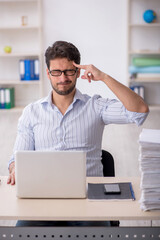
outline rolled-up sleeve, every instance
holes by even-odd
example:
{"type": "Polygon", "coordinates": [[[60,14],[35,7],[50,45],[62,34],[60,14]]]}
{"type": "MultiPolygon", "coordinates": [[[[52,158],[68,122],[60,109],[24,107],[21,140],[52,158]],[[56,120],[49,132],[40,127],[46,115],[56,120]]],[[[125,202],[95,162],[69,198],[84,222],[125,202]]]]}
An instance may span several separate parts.
{"type": "Polygon", "coordinates": [[[106,99],[100,98],[98,99],[97,100],[97,106],[99,107],[102,120],[103,121],[105,125],[110,124],[122,124],[135,123],[139,126],[143,124],[143,123],[147,117],[149,112],[145,113],[132,112],[127,110],[121,102],[115,99],[106,99]]]}

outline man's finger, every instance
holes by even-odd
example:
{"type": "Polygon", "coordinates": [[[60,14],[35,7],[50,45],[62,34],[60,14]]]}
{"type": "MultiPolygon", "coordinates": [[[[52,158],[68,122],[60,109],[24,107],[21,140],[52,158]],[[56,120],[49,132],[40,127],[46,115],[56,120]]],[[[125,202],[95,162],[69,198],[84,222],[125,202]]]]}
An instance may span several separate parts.
{"type": "Polygon", "coordinates": [[[10,174],[7,180],[7,184],[9,184],[14,185],[15,183],[15,174],[10,174]]]}
{"type": "Polygon", "coordinates": [[[87,65],[83,65],[77,64],[74,62],[73,61],[73,65],[78,68],[86,70],[87,69],[87,65]]]}
{"type": "Polygon", "coordinates": [[[11,183],[11,177],[10,174],[7,180],[7,184],[11,183]]]}
{"type": "Polygon", "coordinates": [[[14,185],[15,183],[15,177],[14,173],[11,177],[11,185],[14,185]]]}
{"type": "Polygon", "coordinates": [[[81,78],[83,79],[87,79],[89,83],[90,81],[91,83],[91,75],[85,74],[86,75],[82,75],[81,78]]]}

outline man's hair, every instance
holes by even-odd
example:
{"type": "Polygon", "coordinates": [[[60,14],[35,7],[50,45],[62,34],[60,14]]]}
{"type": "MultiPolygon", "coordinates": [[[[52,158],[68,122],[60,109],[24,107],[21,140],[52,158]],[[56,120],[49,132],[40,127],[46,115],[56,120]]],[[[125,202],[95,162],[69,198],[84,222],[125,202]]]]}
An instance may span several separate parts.
{"type": "Polygon", "coordinates": [[[45,53],[45,58],[46,64],[49,70],[50,66],[50,60],[53,60],[57,58],[66,58],[70,61],[74,61],[75,63],[80,64],[80,53],[78,49],[71,43],[64,41],[56,41],[52,46],[48,47],[45,53]]]}

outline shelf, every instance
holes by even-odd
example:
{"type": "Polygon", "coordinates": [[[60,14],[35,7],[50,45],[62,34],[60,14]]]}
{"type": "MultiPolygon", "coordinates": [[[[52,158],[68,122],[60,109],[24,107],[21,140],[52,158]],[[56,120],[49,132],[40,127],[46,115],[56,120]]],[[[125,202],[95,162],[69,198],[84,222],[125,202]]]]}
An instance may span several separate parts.
{"type": "Polygon", "coordinates": [[[140,51],[131,50],[130,49],[129,54],[137,54],[150,55],[160,55],[160,50],[158,51],[148,51],[150,50],[146,51],[148,50],[140,51]]]}
{"type": "Polygon", "coordinates": [[[28,85],[32,85],[36,84],[36,85],[40,84],[40,81],[38,80],[22,81],[18,80],[20,81],[17,80],[13,81],[7,81],[9,80],[3,81],[0,80],[0,86],[1,84],[4,85],[13,85],[11,84],[16,85],[26,85],[24,84],[28,85]]]}
{"type": "Polygon", "coordinates": [[[25,107],[13,107],[15,108],[7,109],[0,109],[0,113],[5,113],[3,112],[7,113],[5,112],[11,113],[15,113],[13,112],[17,113],[22,112],[24,108],[25,107]]]}
{"type": "Polygon", "coordinates": [[[130,82],[137,82],[135,83],[140,82],[143,83],[141,82],[148,83],[160,83],[160,77],[138,77],[132,80],[130,78],[130,82]]]}
{"type": "Polygon", "coordinates": [[[22,2],[37,2],[40,0],[0,0],[0,3],[9,3],[22,2]]]}
{"type": "Polygon", "coordinates": [[[0,57],[37,57],[42,53],[38,52],[34,52],[33,51],[29,52],[25,52],[27,53],[23,52],[18,52],[4,53],[0,53],[0,57]]]}
{"type": "MultiPolygon", "coordinates": [[[[127,28],[127,43],[128,47],[127,58],[127,69],[128,74],[127,78],[128,86],[144,86],[144,97],[146,102],[151,105],[151,109],[158,109],[160,112],[160,73],[144,73],[130,74],[130,70],[129,67],[133,64],[132,59],[138,57],[147,59],[151,58],[156,59],[160,59],[160,20],[158,14],[155,22],[149,23],[145,22],[143,18],[144,12],[148,9],[153,9],[158,13],[160,9],[159,0],[127,0],[127,15],[128,19],[127,28]]],[[[133,90],[137,91],[137,88],[133,89],[133,90]]],[[[140,88],[138,88],[139,92],[140,94],[140,88]]],[[[151,65],[147,67],[153,67],[151,65]]],[[[145,66],[145,61],[144,64],[145,66]]]]}
{"type": "Polygon", "coordinates": [[[153,105],[149,105],[149,109],[152,111],[160,111],[160,104],[157,104],[153,105]]]}
{"type": "Polygon", "coordinates": [[[148,24],[146,23],[143,23],[139,24],[130,24],[127,26],[132,27],[147,27],[151,28],[156,27],[160,27],[160,23],[152,23],[148,24]]]}
{"type": "Polygon", "coordinates": [[[0,45],[1,43],[0,52],[0,88],[15,88],[14,95],[15,108],[9,109],[0,109],[1,114],[12,113],[17,112],[21,112],[26,105],[39,99],[42,97],[43,91],[42,85],[43,79],[41,78],[42,74],[41,62],[42,60],[42,25],[41,21],[42,7],[42,0],[0,0],[0,14],[3,20],[0,23],[0,45]],[[30,69],[34,74],[38,73],[40,77],[40,80],[33,80],[21,81],[19,72],[20,68],[20,62],[21,58],[23,60],[27,59],[31,60],[38,59],[38,64],[31,65],[31,64],[21,66],[21,70],[25,73],[27,72],[31,78],[30,69]],[[12,49],[11,53],[6,53],[4,50],[5,46],[11,46],[12,49]]]}
{"type": "Polygon", "coordinates": [[[0,30],[5,30],[3,31],[7,30],[5,31],[10,30],[32,30],[33,28],[33,30],[37,29],[38,30],[39,28],[40,27],[35,25],[35,26],[28,25],[26,26],[5,26],[7,27],[3,26],[0,26],[0,30]]]}

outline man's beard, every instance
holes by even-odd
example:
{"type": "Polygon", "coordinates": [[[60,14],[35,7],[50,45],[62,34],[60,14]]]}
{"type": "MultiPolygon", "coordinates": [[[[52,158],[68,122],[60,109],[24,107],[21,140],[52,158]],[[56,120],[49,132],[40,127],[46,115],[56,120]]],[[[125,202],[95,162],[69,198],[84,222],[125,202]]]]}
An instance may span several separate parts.
{"type": "MultiPolygon", "coordinates": [[[[69,94],[75,89],[76,83],[75,83],[72,85],[71,86],[69,89],[62,91],[64,90],[60,90],[54,86],[53,85],[51,81],[51,83],[52,87],[55,92],[60,95],[68,95],[69,94]]],[[[71,82],[67,80],[66,82],[71,82]]],[[[59,84],[61,84],[60,82],[59,84]]]]}

